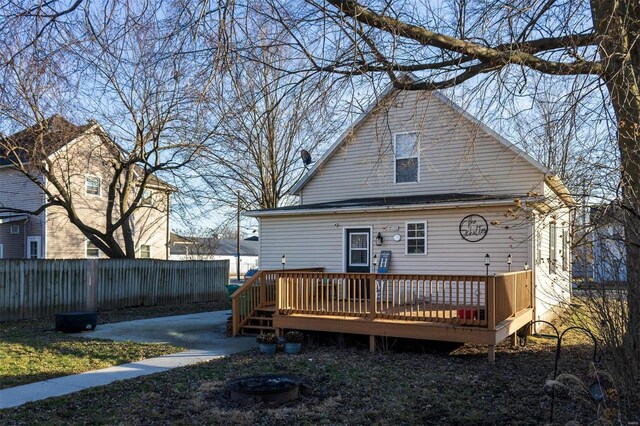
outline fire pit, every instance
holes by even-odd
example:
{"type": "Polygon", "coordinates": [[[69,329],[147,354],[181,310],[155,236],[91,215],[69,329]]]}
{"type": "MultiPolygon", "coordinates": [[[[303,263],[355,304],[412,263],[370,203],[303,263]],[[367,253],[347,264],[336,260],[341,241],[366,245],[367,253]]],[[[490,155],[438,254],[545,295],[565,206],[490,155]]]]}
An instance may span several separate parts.
{"type": "Polygon", "coordinates": [[[230,400],[239,401],[245,401],[249,400],[257,402],[273,403],[274,402],[287,402],[298,398],[300,391],[300,380],[296,377],[285,375],[260,375],[244,377],[232,380],[227,383],[225,394],[230,400]]]}

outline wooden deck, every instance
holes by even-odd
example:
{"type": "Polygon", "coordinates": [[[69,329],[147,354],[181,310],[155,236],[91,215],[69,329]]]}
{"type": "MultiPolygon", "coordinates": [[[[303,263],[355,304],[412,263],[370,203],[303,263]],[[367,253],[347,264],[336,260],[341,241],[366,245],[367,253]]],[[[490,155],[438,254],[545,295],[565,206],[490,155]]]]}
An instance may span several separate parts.
{"type": "Polygon", "coordinates": [[[273,305],[273,327],[278,331],[291,329],[339,332],[370,335],[373,349],[376,336],[383,336],[484,344],[488,345],[490,362],[494,357],[494,346],[502,340],[533,320],[533,291],[531,270],[487,277],[483,276],[325,273],[318,271],[263,271],[233,294],[233,314],[234,335],[238,335],[244,324],[256,309],[273,305]]]}

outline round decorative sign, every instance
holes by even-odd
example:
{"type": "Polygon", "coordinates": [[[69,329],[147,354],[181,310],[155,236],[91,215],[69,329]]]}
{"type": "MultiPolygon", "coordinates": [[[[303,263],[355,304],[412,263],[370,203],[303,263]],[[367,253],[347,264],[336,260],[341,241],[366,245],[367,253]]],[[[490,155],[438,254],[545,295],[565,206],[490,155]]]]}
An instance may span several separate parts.
{"type": "Polygon", "coordinates": [[[487,235],[488,229],[488,224],[484,217],[476,214],[472,214],[463,218],[459,226],[459,231],[462,238],[467,241],[472,242],[476,242],[480,241],[487,235]]]}

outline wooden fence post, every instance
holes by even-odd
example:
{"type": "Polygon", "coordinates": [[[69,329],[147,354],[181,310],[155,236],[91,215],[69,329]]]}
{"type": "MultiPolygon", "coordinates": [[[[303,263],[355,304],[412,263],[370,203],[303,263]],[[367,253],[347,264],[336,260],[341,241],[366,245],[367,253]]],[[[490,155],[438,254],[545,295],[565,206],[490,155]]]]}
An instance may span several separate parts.
{"type": "Polygon", "coordinates": [[[85,309],[88,311],[97,311],[97,292],[99,271],[98,268],[98,261],[94,259],[84,261],[85,289],[85,309]]]}

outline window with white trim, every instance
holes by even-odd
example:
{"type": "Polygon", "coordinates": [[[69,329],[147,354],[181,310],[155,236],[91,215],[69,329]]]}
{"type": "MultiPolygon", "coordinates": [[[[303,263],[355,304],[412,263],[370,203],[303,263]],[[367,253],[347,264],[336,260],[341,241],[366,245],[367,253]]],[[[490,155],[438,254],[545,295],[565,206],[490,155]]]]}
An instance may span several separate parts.
{"type": "Polygon", "coordinates": [[[3,259],[4,258],[3,253],[3,244],[0,244],[0,259],[3,259]]]}
{"type": "Polygon", "coordinates": [[[419,182],[419,147],[418,134],[414,132],[409,133],[397,133],[394,135],[395,173],[395,183],[404,183],[419,182]]]}
{"type": "Polygon", "coordinates": [[[88,258],[99,258],[100,256],[100,249],[94,244],[89,240],[85,240],[85,257],[88,258]]]}
{"type": "Polygon", "coordinates": [[[408,222],[406,225],[406,254],[427,254],[427,222],[408,222]]]}
{"type": "Polygon", "coordinates": [[[145,189],[143,192],[141,199],[140,204],[144,206],[152,206],[153,204],[153,192],[149,189],[145,189]]]}
{"type": "Polygon", "coordinates": [[[94,195],[101,196],[101,178],[94,176],[86,176],[85,181],[85,190],[87,195],[94,195]]]}
{"type": "Polygon", "coordinates": [[[27,236],[27,259],[40,259],[41,257],[40,249],[41,243],[41,236],[27,236]]]}
{"type": "Polygon", "coordinates": [[[148,259],[151,258],[151,250],[150,245],[141,245],[140,248],[140,258],[144,259],[148,259]]]}

